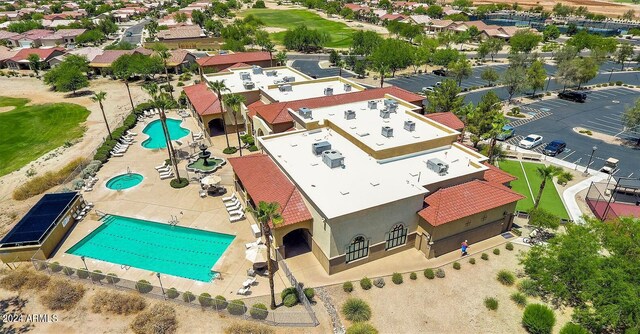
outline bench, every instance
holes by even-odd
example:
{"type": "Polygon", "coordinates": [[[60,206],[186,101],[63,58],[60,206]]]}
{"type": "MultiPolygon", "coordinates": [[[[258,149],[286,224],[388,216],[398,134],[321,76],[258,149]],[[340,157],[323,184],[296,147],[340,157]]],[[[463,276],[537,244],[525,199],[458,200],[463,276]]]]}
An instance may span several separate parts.
{"type": "Polygon", "coordinates": [[[522,159],[525,160],[530,160],[541,161],[542,159],[542,155],[533,153],[522,153],[522,159]]]}

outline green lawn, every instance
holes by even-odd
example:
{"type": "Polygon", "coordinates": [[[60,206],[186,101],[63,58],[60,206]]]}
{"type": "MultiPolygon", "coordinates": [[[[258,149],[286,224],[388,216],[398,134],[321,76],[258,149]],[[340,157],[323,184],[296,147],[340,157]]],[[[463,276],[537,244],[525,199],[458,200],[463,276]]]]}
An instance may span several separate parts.
{"type": "Polygon", "coordinates": [[[80,124],[85,121],[90,113],[86,108],[75,104],[65,103],[56,103],[25,106],[29,101],[28,99],[19,99],[0,96],[0,107],[15,106],[13,110],[6,112],[0,112],[0,176],[5,175],[22,167],[33,160],[71,140],[81,137],[85,130],[80,124]]]}
{"type": "MultiPolygon", "coordinates": [[[[536,168],[543,165],[538,163],[524,162],[520,166],[520,162],[511,160],[506,160],[499,163],[501,169],[517,177],[518,180],[511,182],[512,189],[526,197],[518,202],[516,209],[522,211],[527,211],[533,207],[534,201],[531,197],[531,193],[535,196],[537,196],[542,179],[537,175],[536,168]],[[531,192],[527,184],[527,178],[531,188],[531,192]],[[525,178],[525,171],[527,177],[525,178]]],[[[556,189],[552,182],[548,181],[547,182],[541,198],[540,207],[550,212],[563,219],[569,219],[568,214],[556,189]]]]}
{"type": "MultiPolygon", "coordinates": [[[[316,29],[327,32],[332,40],[325,46],[332,48],[349,48],[352,44],[352,35],[355,30],[349,28],[346,24],[325,19],[315,13],[305,10],[283,10],[261,9],[249,9],[239,14],[242,16],[252,14],[264,22],[267,27],[273,27],[287,29],[294,28],[300,25],[304,25],[310,29],[316,29]]],[[[285,32],[272,33],[271,36],[279,45],[283,43],[285,32]]]]}

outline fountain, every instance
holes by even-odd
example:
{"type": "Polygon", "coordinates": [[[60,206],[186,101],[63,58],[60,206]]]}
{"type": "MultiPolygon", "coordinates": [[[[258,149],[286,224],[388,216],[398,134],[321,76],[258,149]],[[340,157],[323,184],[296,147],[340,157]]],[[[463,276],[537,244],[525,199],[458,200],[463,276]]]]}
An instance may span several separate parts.
{"type": "Polygon", "coordinates": [[[212,155],[211,154],[207,149],[208,148],[203,142],[199,147],[199,148],[201,151],[199,154],[199,158],[202,159],[203,159],[203,165],[205,166],[209,166],[208,158],[212,155]]]}
{"type": "Polygon", "coordinates": [[[197,147],[201,150],[197,155],[198,158],[187,165],[187,169],[194,172],[209,173],[213,172],[219,168],[227,162],[223,158],[212,157],[211,152],[207,151],[208,147],[203,143],[197,147]]]}

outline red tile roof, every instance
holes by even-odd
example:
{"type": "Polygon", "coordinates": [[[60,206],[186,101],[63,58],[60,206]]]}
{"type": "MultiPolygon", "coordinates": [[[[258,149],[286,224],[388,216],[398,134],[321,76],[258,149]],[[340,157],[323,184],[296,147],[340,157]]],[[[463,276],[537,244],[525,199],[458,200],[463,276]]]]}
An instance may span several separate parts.
{"type": "Polygon", "coordinates": [[[252,117],[256,115],[255,107],[262,106],[266,104],[259,100],[255,101],[257,102],[252,103],[247,106],[248,111],[247,113],[250,119],[252,119],[252,117]]]}
{"type": "Polygon", "coordinates": [[[238,63],[247,63],[271,60],[271,56],[268,52],[260,51],[255,52],[244,52],[231,54],[219,55],[204,57],[198,59],[197,62],[200,66],[211,66],[228,65],[232,65],[238,63]]]}
{"type": "Polygon", "coordinates": [[[518,178],[510,174],[487,162],[483,164],[489,168],[489,169],[485,171],[484,176],[484,180],[495,183],[502,184],[516,180],[518,178]]]}
{"type": "Polygon", "coordinates": [[[202,116],[209,115],[218,114],[222,112],[221,106],[216,94],[204,83],[199,83],[199,84],[183,87],[186,96],[197,113],[202,116]]]}
{"type": "Polygon", "coordinates": [[[464,128],[464,124],[456,115],[451,112],[440,112],[434,113],[425,114],[425,117],[458,131],[462,130],[464,128]]]}
{"type": "Polygon", "coordinates": [[[374,99],[381,98],[388,94],[412,103],[421,102],[424,98],[421,96],[407,91],[397,87],[391,87],[371,89],[345,94],[332,95],[292,101],[274,103],[262,106],[248,107],[249,111],[257,114],[269,124],[280,124],[294,121],[288,113],[289,108],[295,110],[301,107],[317,108],[363,101],[374,99]]]}
{"type": "Polygon", "coordinates": [[[405,19],[405,16],[401,14],[390,14],[388,13],[380,17],[381,20],[392,20],[390,21],[396,20],[400,20],[405,19]]]}
{"type": "Polygon", "coordinates": [[[231,158],[227,159],[232,166],[235,173],[242,183],[245,189],[256,205],[261,201],[279,203],[283,222],[280,226],[293,224],[313,219],[305,204],[299,191],[271,159],[270,157],[264,154],[253,154],[242,157],[231,158]]]}
{"type": "Polygon", "coordinates": [[[33,48],[25,48],[27,49],[22,49],[15,54],[10,60],[18,62],[18,61],[22,61],[27,59],[30,54],[35,54],[39,56],[41,60],[46,60],[56,53],[64,54],[64,48],[37,49],[33,48]]]}
{"type": "Polygon", "coordinates": [[[502,185],[490,182],[474,180],[465,183],[450,187],[441,189],[437,191],[425,198],[426,208],[417,213],[432,226],[438,226],[511,203],[513,203],[525,197],[502,185]]]}

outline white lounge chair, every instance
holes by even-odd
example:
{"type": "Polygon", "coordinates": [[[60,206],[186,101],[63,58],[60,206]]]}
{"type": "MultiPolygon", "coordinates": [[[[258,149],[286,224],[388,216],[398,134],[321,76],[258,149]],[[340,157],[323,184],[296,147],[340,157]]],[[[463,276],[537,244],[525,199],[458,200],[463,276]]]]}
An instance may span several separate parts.
{"type": "Polygon", "coordinates": [[[254,277],[248,277],[243,283],[243,287],[250,287],[254,283],[256,282],[256,278],[254,277]]]}
{"type": "Polygon", "coordinates": [[[201,190],[199,191],[199,195],[202,199],[203,198],[207,196],[207,191],[205,190],[201,190]]]}
{"type": "Polygon", "coordinates": [[[111,152],[111,156],[114,157],[122,157],[125,155],[122,153],[117,153],[111,152]]]}
{"type": "Polygon", "coordinates": [[[252,247],[258,246],[258,245],[262,244],[262,239],[260,238],[256,238],[258,239],[254,242],[244,244],[246,245],[244,246],[248,249],[252,247]]]}
{"type": "Polygon", "coordinates": [[[236,214],[229,217],[230,222],[234,223],[235,222],[242,220],[246,217],[245,216],[244,212],[239,213],[241,214],[236,214]]]}
{"type": "Polygon", "coordinates": [[[127,129],[126,134],[132,136],[137,136],[137,133],[130,131],[132,130],[128,130],[127,129]]]}
{"type": "Polygon", "coordinates": [[[172,168],[170,166],[166,166],[166,167],[159,169],[156,170],[161,174],[166,173],[172,171],[172,168]]]}
{"type": "Polygon", "coordinates": [[[167,174],[162,174],[160,175],[160,179],[162,180],[166,179],[171,178],[175,175],[172,172],[167,174]]]}
{"type": "Polygon", "coordinates": [[[228,211],[229,215],[231,216],[242,215],[240,214],[244,215],[244,210],[241,205],[240,209],[228,211]]]}
{"type": "Polygon", "coordinates": [[[236,194],[237,193],[234,193],[230,196],[226,197],[222,197],[223,202],[226,202],[231,201],[235,199],[237,199],[236,194]]]}
{"type": "Polygon", "coordinates": [[[236,198],[232,200],[225,203],[224,203],[227,208],[228,208],[236,206],[242,203],[236,198]]]}
{"type": "Polygon", "coordinates": [[[229,213],[240,210],[242,209],[242,205],[239,203],[238,203],[233,206],[229,207],[226,208],[229,213]]]}
{"type": "Polygon", "coordinates": [[[157,170],[167,167],[167,165],[165,161],[163,164],[155,167],[153,167],[157,170]]]}
{"type": "Polygon", "coordinates": [[[249,293],[250,287],[242,287],[244,288],[240,288],[237,292],[237,294],[242,295],[247,295],[249,293]]]}

